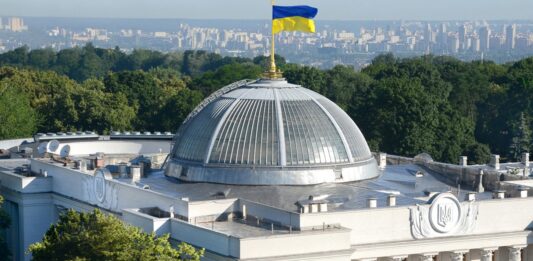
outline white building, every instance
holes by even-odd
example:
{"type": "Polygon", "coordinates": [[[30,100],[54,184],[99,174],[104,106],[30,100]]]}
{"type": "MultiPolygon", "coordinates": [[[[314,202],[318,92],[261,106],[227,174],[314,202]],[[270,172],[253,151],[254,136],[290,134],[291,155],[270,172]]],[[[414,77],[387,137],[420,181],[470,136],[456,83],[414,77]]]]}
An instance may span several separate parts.
{"type": "Polygon", "coordinates": [[[5,207],[14,222],[7,232],[9,244],[18,260],[30,260],[25,251],[30,244],[40,240],[47,229],[66,208],[84,212],[98,208],[148,232],[169,233],[172,240],[183,241],[207,249],[205,260],[526,260],[533,260],[531,225],[533,221],[533,199],[527,197],[527,188],[533,185],[527,178],[529,171],[529,154],[521,163],[501,164],[495,155],[490,165],[468,166],[464,157],[460,166],[433,162],[427,154],[413,158],[370,154],[366,142],[356,126],[345,113],[329,100],[313,92],[280,80],[262,80],[254,82],[240,82],[223,88],[205,100],[186,120],[171,143],[172,135],[157,133],[114,133],[110,136],[83,133],[38,135],[33,139],[0,142],[0,148],[10,149],[10,159],[0,160],[0,191],[6,200],[5,207]]]}

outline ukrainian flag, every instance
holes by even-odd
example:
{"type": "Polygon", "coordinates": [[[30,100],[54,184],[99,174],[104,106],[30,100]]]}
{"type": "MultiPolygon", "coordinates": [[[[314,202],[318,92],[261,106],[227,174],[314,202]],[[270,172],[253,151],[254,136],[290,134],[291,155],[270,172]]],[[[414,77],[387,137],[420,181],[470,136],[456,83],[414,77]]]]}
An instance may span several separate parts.
{"type": "Polygon", "coordinates": [[[279,6],[273,5],[273,14],[272,29],[274,34],[278,33],[282,31],[299,31],[311,33],[315,33],[315,24],[312,19],[317,15],[318,11],[316,8],[308,6],[279,6]]]}

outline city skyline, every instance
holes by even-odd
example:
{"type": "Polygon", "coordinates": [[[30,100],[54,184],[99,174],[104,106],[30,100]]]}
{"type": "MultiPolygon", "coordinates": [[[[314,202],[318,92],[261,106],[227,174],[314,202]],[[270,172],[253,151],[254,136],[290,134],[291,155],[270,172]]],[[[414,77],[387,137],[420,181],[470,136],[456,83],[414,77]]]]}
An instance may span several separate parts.
{"type": "MultiPolygon", "coordinates": [[[[0,0],[1,7],[0,16],[51,17],[83,17],[106,18],[157,18],[210,19],[269,19],[270,15],[269,6],[271,1],[265,0],[240,0],[210,1],[206,0],[184,1],[160,0],[156,2],[138,0],[128,1],[124,0],[110,1],[99,0],[91,1],[78,1],[56,0],[48,1],[28,0],[14,1],[0,0]]],[[[486,20],[517,20],[530,19],[530,12],[533,8],[533,1],[513,0],[506,1],[492,0],[472,0],[467,2],[459,0],[438,1],[434,0],[406,0],[402,1],[392,0],[361,1],[347,0],[334,0],[325,2],[317,0],[287,0],[276,2],[283,5],[305,4],[315,6],[320,10],[316,20],[486,20]]]]}

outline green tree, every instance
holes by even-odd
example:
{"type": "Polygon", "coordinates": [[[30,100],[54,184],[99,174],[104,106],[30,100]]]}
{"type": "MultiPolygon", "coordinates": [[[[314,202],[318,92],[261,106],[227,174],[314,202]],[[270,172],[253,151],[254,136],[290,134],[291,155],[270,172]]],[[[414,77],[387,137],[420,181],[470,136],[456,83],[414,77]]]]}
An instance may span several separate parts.
{"type": "Polygon", "coordinates": [[[41,131],[64,131],[76,129],[79,117],[73,97],[73,95],[78,87],[77,83],[64,76],[60,76],[53,72],[49,71],[37,71],[5,67],[0,69],[0,80],[4,85],[19,90],[21,96],[28,94],[31,107],[35,109],[37,114],[37,128],[41,131]]]}
{"type": "Polygon", "coordinates": [[[222,66],[213,72],[211,71],[207,72],[196,78],[193,81],[190,88],[194,90],[199,90],[206,96],[220,88],[231,83],[241,80],[246,79],[256,79],[260,76],[262,72],[262,68],[257,65],[250,63],[238,64],[240,63],[235,63],[222,66]]]}
{"type": "Polygon", "coordinates": [[[219,54],[209,53],[205,51],[185,51],[183,57],[183,61],[182,72],[187,75],[193,76],[197,76],[206,71],[214,68],[207,68],[213,63],[223,58],[219,54]]]}
{"type": "Polygon", "coordinates": [[[475,143],[470,145],[466,147],[465,151],[466,152],[462,153],[468,157],[469,164],[486,164],[489,162],[491,153],[489,146],[477,142],[475,143]]]}
{"type": "Polygon", "coordinates": [[[37,125],[36,114],[35,110],[31,107],[29,97],[19,88],[12,86],[0,81],[0,121],[1,125],[0,130],[0,139],[6,139],[28,137],[35,133],[37,125]]]}
{"type": "Polygon", "coordinates": [[[76,105],[76,110],[80,118],[77,123],[78,129],[91,130],[101,133],[107,133],[112,130],[128,130],[132,129],[132,125],[136,116],[135,108],[128,105],[127,97],[122,93],[109,93],[105,92],[105,87],[101,81],[94,79],[89,79],[83,83],[73,95],[73,98],[76,105]]]}
{"type": "Polygon", "coordinates": [[[29,49],[27,45],[20,47],[13,50],[5,53],[0,56],[0,64],[3,65],[19,66],[23,66],[27,65],[29,49]]]}
{"type": "Polygon", "coordinates": [[[80,65],[76,68],[78,69],[69,76],[78,81],[83,81],[92,77],[102,77],[109,70],[103,65],[105,64],[100,56],[98,55],[101,51],[93,46],[91,42],[83,46],[80,61],[80,65]]]}
{"type": "MultiPolygon", "coordinates": [[[[253,59],[253,63],[260,66],[264,70],[266,70],[270,68],[270,56],[266,56],[263,55],[259,56],[258,56],[253,59]]],[[[277,54],[275,54],[275,59],[276,67],[280,69],[282,68],[286,65],[286,61],[285,58],[277,54]]]]}
{"type": "Polygon", "coordinates": [[[322,94],[326,94],[326,84],[327,76],[325,72],[319,69],[313,67],[305,66],[301,66],[293,64],[289,64],[284,67],[283,71],[283,75],[289,83],[297,84],[314,91],[322,94]]]}
{"type": "Polygon", "coordinates": [[[153,234],[144,233],[137,227],[126,225],[114,216],[106,215],[98,210],[88,213],[80,213],[71,210],[61,215],[57,224],[52,225],[46,233],[42,241],[31,245],[28,250],[35,261],[84,260],[91,261],[106,260],[199,260],[203,256],[204,250],[197,250],[184,243],[180,244],[177,249],[173,248],[168,240],[168,235],[158,237],[153,234]]]}
{"type": "Polygon", "coordinates": [[[512,123],[512,137],[510,146],[510,158],[516,160],[520,160],[521,154],[530,151],[531,141],[531,130],[529,126],[529,121],[526,115],[522,112],[518,120],[512,123]]]}
{"type": "Polygon", "coordinates": [[[366,99],[365,97],[368,93],[371,82],[372,84],[372,79],[365,74],[355,72],[355,70],[351,67],[338,65],[327,72],[327,82],[323,91],[325,95],[333,101],[339,106],[345,110],[347,110],[349,105],[360,105],[366,99]]]}
{"type": "Polygon", "coordinates": [[[51,68],[55,71],[61,74],[66,75],[72,78],[74,74],[78,68],[82,54],[81,48],[75,47],[76,48],[64,49],[57,53],[56,64],[51,68]]]}
{"type": "Polygon", "coordinates": [[[28,65],[34,68],[42,69],[46,70],[50,68],[55,62],[56,57],[56,53],[50,48],[45,48],[47,49],[39,49],[33,50],[29,53],[28,58],[28,65]]]}
{"type": "Polygon", "coordinates": [[[164,130],[169,130],[173,131],[177,130],[182,123],[188,115],[203,99],[203,95],[199,91],[195,91],[187,89],[183,89],[176,94],[171,97],[162,109],[160,116],[162,126],[164,130]]]}
{"type": "MultiPolygon", "coordinates": [[[[0,261],[10,261],[12,256],[12,255],[9,249],[3,236],[0,236],[0,261]]],[[[11,224],[11,220],[8,214],[5,210],[0,208],[0,230],[4,230],[8,228],[11,224]]],[[[4,200],[2,196],[0,196],[0,206],[3,205],[4,200]]]]}
{"type": "Polygon", "coordinates": [[[166,87],[161,85],[161,81],[158,81],[152,74],[140,70],[136,71],[126,71],[115,73],[109,73],[104,79],[104,83],[106,91],[114,94],[121,93],[126,96],[130,106],[134,108],[137,115],[133,121],[133,128],[139,130],[161,130],[161,122],[159,118],[160,113],[163,107],[168,101],[168,99],[177,93],[177,88],[166,87]]]}

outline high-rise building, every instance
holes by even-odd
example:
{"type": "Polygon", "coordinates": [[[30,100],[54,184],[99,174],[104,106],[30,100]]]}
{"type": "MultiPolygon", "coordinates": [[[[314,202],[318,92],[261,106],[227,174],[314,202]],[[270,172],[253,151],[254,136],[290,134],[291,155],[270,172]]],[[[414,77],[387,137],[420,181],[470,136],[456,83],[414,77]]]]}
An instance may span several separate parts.
{"type": "Polygon", "coordinates": [[[19,32],[24,31],[28,29],[27,26],[24,25],[24,22],[22,18],[16,17],[10,17],[8,23],[8,29],[14,32],[19,32]]]}
{"type": "Polygon", "coordinates": [[[434,42],[433,40],[434,34],[432,30],[431,24],[428,23],[424,34],[424,40],[426,44],[425,49],[426,52],[429,53],[431,49],[432,43],[434,42]]]}
{"type": "Polygon", "coordinates": [[[437,42],[440,48],[441,49],[445,49],[447,45],[448,38],[447,31],[447,27],[445,23],[441,23],[437,41],[437,42]]]}
{"type": "Polygon", "coordinates": [[[516,24],[512,24],[507,27],[506,34],[505,33],[506,39],[506,46],[508,50],[511,50],[515,48],[516,44],[516,24]]]}
{"type": "Polygon", "coordinates": [[[459,51],[460,47],[460,41],[458,35],[454,34],[449,37],[448,38],[448,42],[449,52],[453,53],[457,53],[459,51]]]}
{"type": "Polygon", "coordinates": [[[472,37],[472,40],[470,48],[473,52],[479,52],[480,50],[480,39],[478,37],[474,37],[473,39],[472,37]]]}
{"type": "Polygon", "coordinates": [[[480,51],[486,51],[490,50],[490,41],[491,31],[489,27],[487,26],[483,26],[485,27],[480,28],[479,32],[480,44],[480,51]]]}
{"type": "Polygon", "coordinates": [[[443,33],[447,33],[447,25],[444,23],[443,22],[440,26],[440,32],[443,33]]]}
{"type": "Polygon", "coordinates": [[[467,49],[466,41],[467,29],[466,25],[462,24],[464,25],[459,26],[458,34],[458,39],[460,43],[461,49],[467,49]]]}

